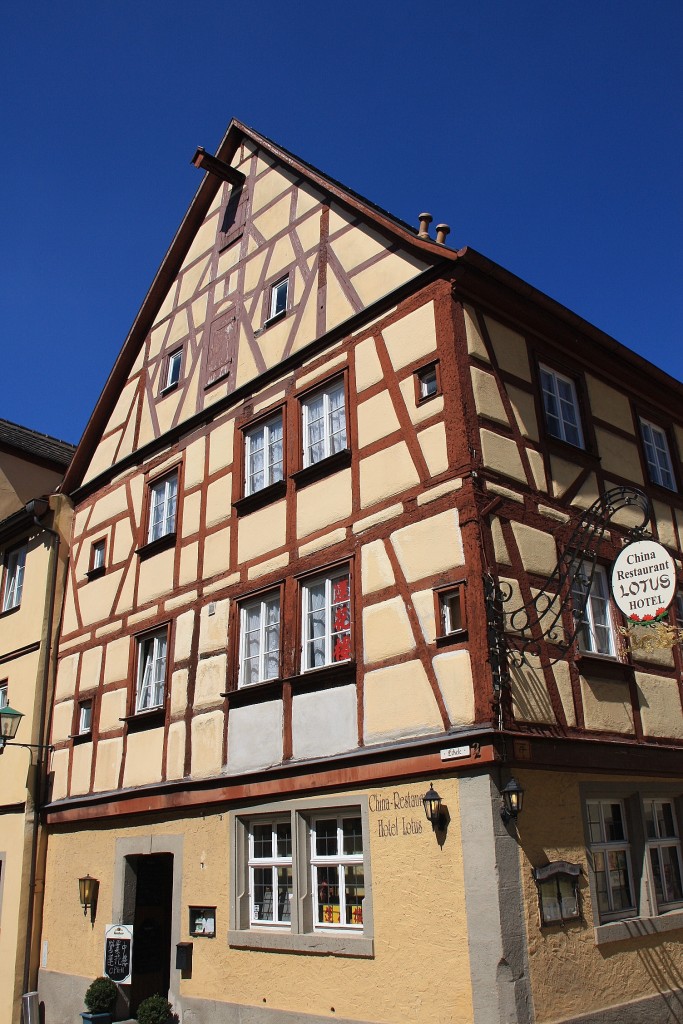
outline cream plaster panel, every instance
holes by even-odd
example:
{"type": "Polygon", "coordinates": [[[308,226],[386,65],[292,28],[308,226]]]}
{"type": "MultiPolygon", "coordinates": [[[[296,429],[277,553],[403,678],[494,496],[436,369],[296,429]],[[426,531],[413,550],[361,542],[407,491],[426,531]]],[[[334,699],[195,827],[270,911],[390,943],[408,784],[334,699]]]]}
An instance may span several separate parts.
{"type": "Polygon", "coordinates": [[[202,437],[188,445],[185,451],[184,474],[184,487],[186,490],[203,482],[205,475],[205,438],[202,437]]]}
{"type": "Polygon", "coordinates": [[[426,490],[417,496],[417,502],[418,506],[422,506],[436,500],[444,495],[453,491],[458,490],[462,487],[462,478],[453,478],[426,490]]]}
{"type": "Polygon", "coordinates": [[[107,644],[105,652],[105,664],[103,680],[104,685],[115,682],[127,680],[129,668],[129,658],[131,647],[131,638],[123,637],[107,644]]]}
{"type": "Polygon", "coordinates": [[[123,749],[123,741],[121,737],[111,739],[99,740],[97,750],[94,784],[94,790],[98,792],[105,792],[112,791],[118,788],[118,781],[123,749]]]}
{"type": "Polygon", "coordinates": [[[409,313],[393,324],[383,329],[382,335],[394,368],[398,369],[424,356],[434,354],[436,347],[436,337],[434,303],[430,302],[409,313]]]}
{"type": "Polygon", "coordinates": [[[205,581],[211,577],[228,571],[230,567],[230,527],[211,534],[205,538],[204,546],[203,577],[205,581]]]}
{"type": "MultiPolygon", "coordinates": [[[[269,505],[239,519],[238,524],[238,559],[240,563],[251,560],[283,546],[286,538],[286,501],[282,500],[269,505]]],[[[329,518],[325,518],[325,522],[330,522],[329,518]]]]}
{"type": "Polygon", "coordinates": [[[116,564],[122,562],[128,558],[131,553],[134,546],[134,540],[132,527],[129,519],[123,519],[116,523],[114,531],[114,538],[112,556],[112,561],[116,564]]]}
{"type": "Polygon", "coordinates": [[[261,249],[258,253],[249,256],[245,269],[245,290],[247,293],[255,290],[260,285],[262,270],[266,259],[267,253],[267,249],[261,249]]]}
{"type": "Polygon", "coordinates": [[[106,691],[101,694],[99,701],[100,708],[98,729],[100,734],[121,728],[121,719],[126,715],[127,689],[122,687],[118,689],[106,691]]]}
{"type": "Polygon", "coordinates": [[[342,542],[346,539],[346,528],[341,528],[324,534],[307,543],[299,545],[299,556],[303,557],[316,551],[334,546],[342,542]]]}
{"type": "Polygon", "coordinates": [[[655,515],[657,526],[657,530],[660,542],[674,549],[678,546],[672,517],[674,512],[671,507],[655,500],[652,503],[655,515]]]}
{"type": "Polygon", "coordinates": [[[193,708],[204,708],[222,702],[220,694],[226,690],[227,682],[227,657],[224,653],[213,657],[200,659],[197,666],[195,688],[193,702],[193,708]]]}
{"type": "Polygon", "coordinates": [[[275,404],[282,401],[286,398],[287,392],[286,388],[279,388],[274,392],[270,387],[259,393],[259,399],[255,401],[253,407],[255,415],[263,410],[271,408],[275,404]]]}
{"type": "Polygon", "coordinates": [[[497,562],[506,565],[511,565],[511,561],[504,538],[500,521],[496,516],[491,522],[491,534],[494,546],[494,553],[497,562]]]}
{"type": "Polygon", "coordinates": [[[436,622],[434,604],[434,592],[430,589],[416,592],[412,594],[412,600],[425,641],[429,643],[434,643],[436,635],[436,622]]]}
{"type": "Polygon", "coordinates": [[[413,374],[400,382],[400,388],[406,408],[412,423],[417,425],[424,421],[443,414],[444,406],[444,400],[442,394],[418,405],[415,398],[415,384],[413,374]]]}
{"type": "MultiPolygon", "coordinates": [[[[217,275],[219,279],[235,266],[240,261],[241,247],[241,242],[232,245],[221,253],[218,260],[217,275]]],[[[218,298],[228,295],[235,290],[236,285],[235,276],[224,279],[223,284],[224,291],[218,293],[218,298]]]]}
{"type": "Polygon", "coordinates": [[[116,461],[115,455],[120,435],[118,432],[105,439],[100,441],[93,455],[92,459],[84,476],[84,483],[88,482],[112,466],[116,461]]]}
{"type": "MultiPolygon", "coordinates": [[[[252,215],[291,188],[294,178],[282,168],[278,167],[277,169],[271,169],[257,180],[254,185],[251,207],[252,215]]],[[[289,211],[289,197],[287,197],[287,211],[289,211]]]]}
{"type": "Polygon", "coordinates": [[[496,379],[493,374],[473,366],[471,370],[472,384],[476,409],[478,414],[508,426],[509,419],[501,398],[496,379]]]}
{"type": "Polygon", "coordinates": [[[166,294],[154,322],[155,325],[161,323],[170,313],[174,305],[177,281],[174,280],[166,294]]]}
{"type": "Polygon", "coordinates": [[[364,595],[374,593],[392,585],[395,581],[393,570],[383,541],[378,540],[362,546],[361,579],[362,591],[364,595]]]}
{"type": "Polygon", "coordinates": [[[226,599],[221,601],[212,602],[214,608],[213,614],[209,614],[209,605],[205,605],[201,610],[200,621],[199,652],[202,655],[226,649],[227,645],[230,600],[226,599]]]}
{"type": "Polygon", "coordinates": [[[190,309],[192,321],[195,326],[204,324],[206,317],[208,304],[209,292],[206,291],[192,302],[190,309]]]}
{"type": "Polygon", "coordinates": [[[533,395],[507,383],[506,390],[514,413],[518,428],[523,435],[535,441],[539,441],[539,431],[535,403],[533,395]]]}
{"type": "Polygon", "coordinates": [[[628,398],[623,394],[589,374],[585,374],[585,378],[588,389],[590,406],[594,413],[601,419],[630,433],[634,434],[634,423],[628,398]]]}
{"type": "Polygon", "coordinates": [[[182,586],[192,583],[198,579],[198,569],[199,547],[199,543],[192,543],[181,548],[180,556],[179,575],[179,584],[182,586]]]}
{"type": "Polygon", "coordinates": [[[99,684],[102,661],[102,656],[103,650],[101,646],[86,649],[83,653],[79,685],[81,691],[93,688],[99,684]]]}
{"type": "Polygon", "coordinates": [[[356,686],[343,686],[294,695],[292,710],[292,741],[294,758],[326,757],[356,748],[358,743],[356,686]]]}
{"type": "Polygon", "coordinates": [[[457,510],[451,509],[398,530],[393,533],[390,538],[402,570],[409,583],[464,564],[464,554],[457,510]]]}
{"type": "Polygon", "coordinates": [[[499,495],[511,501],[514,501],[520,504],[524,503],[523,495],[519,492],[496,483],[490,482],[488,484],[488,492],[495,495],[499,495]]]}
{"type": "Polygon", "coordinates": [[[53,714],[51,742],[56,743],[67,740],[72,731],[74,700],[67,700],[55,704],[53,714]]]}
{"type": "MultiPolygon", "coordinates": [[[[172,345],[178,341],[187,337],[189,330],[188,318],[186,308],[176,311],[170,322],[170,328],[166,337],[166,345],[172,345]]],[[[203,266],[207,266],[207,261],[204,261],[203,266]]]]}
{"type": "Polygon", "coordinates": [[[112,519],[126,511],[128,504],[127,494],[125,485],[118,485],[110,491],[98,497],[92,508],[88,521],[88,530],[92,531],[98,528],[100,524],[112,519]]]}
{"type": "Polygon", "coordinates": [[[72,754],[72,766],[70,786],[70,795],[74,795],[87,793],[90,789],[90,781],[93,753],[93,746],[92,742],[86,742],[74,746],[72,754]]]}
{"type": "Polygon", "coordinates": [[[197,491],[185,496],[183,501],[182,528],[182,534],[183,538],[189,537],[199,532],[201,519],[202,495],[200,491],[197,491]]]}
{"type": "Polygon", "coordinates": [[[186,727],[184,721],[172,722],[168,731],[166,765],[166,776],[168,780],[184,778],[185,773],[184,769],[185,757],[185,741],[186,727]]]}
{"type": "Polygon", "coordinates": [[[213,474],[232,463],[233,455],[234,421],[230,420],[212,428],[209,440],[209,473],[213,474]]]}
{"type": "MultiPolygon", "coordinates": [[[[287,233],[276,240],[272,246],[269,267],[269,274],[278,274],[296,260],[296,253],[293,246],[291,235],[287,233]]],[[[266,231],[272,236],[277,232],[288,226],[290,205],[289,199],[285,199],[270,210],[264,216],[261,221],[266,226],[266,231]]],[[[300,275],[295,270],[295,285],[294,298],[295,302],[299,300],[300,295],[296,286],[298,278],[300,284],[300,275]]],[[[265,234],[262,228],[259,229],[265,234]]]]}
{"type": "Polygon", "coordinates": [[[124,570],[114,570],[95,580],[88,582],[87,587],[79,592],[79,608],[83,625],[86,628],[94,623],[100,622],[111,618],[113,606],[124,570]]]}
{"type": "Polygon", "coordinates": [[[325,300],[326,328],[328,330],[352,316],[355,311],[340,284],[332,268],[328,267],[325,300]]]}
{"type": "Polygon", "coordinates": [[[224,719],[222,711],[215,711],[210,713],[196,716],[192,719],[191,728],[191,770],[194,778],[214,776],[220,773],[222,768],[222,750],[224,719]]]}
{"type": "Polygon", "coordinates": [[[195,611],[188,611],[178,616],[175,621],[174,632],[174,661],[176,664],[188,660],[190,656],[195,617],[195,611]]]}
{"type": "Polygon", "coordinates": [[[202,287],[204,287],[207,283],[210,270],[210,256],[200,260],[192,267],[184,272],[181,278],[178,299],[178,304],[184,304],[202,287]]]}
{"type": "MultiPolygon", "coordinates": [[[[351,469],[349,468],[307,486],[297,492],[297,537],[300,539],[312,533],[325,528],[349,516],[352,510],[352,486],[351,469]]],[[[284,535],[281,543],[284,543],[284,535]]]]}
{"type": "Polygon", "coordinates": [[[357,293],[364,305],[369,305],[376,299],[392,292],[403,283],[415,277],[428,266],[404,252],[400,253],[388,253],[377,263],[358,273],[353,275],[352,282],[357,293]]]}
{"type": "Polygon", "coordinates": [[[543,515],[561,523],[565,523],[569,522],[570,517],[565,513],[549,506],[538,503],[538,512],[543,515]]]}
{"type": "Polygon", "coordinates": [[[485,321],[496,357],[501,368],[527,381],[531,382],[531,376],[526,342],[523,336],[490,317],[485,316],[485,321]]]}
{"type": "Polygon", "coordinates": [[[415,487],[419,484],[419,478],[405,441],[401,442],[365,458],[360,460],[360,489],[361,507],[367,507],[405,490],[415,487]]]}
{"type": "Polygon", "coordinates": [[[558,662],[553,666],[553,670],[556,684],[562,704],[567,724],[571,728],[576,727],[576,717],[571,679],[571,675],[569,665],[565,662],[558,662]]]}
{"type": "Polygon", "coordinates": [[[188,705],[188,680],[189,674],[187,669],[181,669],[172,673],[171,682],[171,715],[175,717],[183,715],[188,705]]]}
{"type": "Polygon", "coordinates": [[[55,689],[55,700],[59,700],[74,695],[76,690],[76,683],[80,654],[74,654],[63,658],[59,661],[56,678],[55,689]]]}
{"type": "Polygon", "coordinates": [[[185,270],[196,260],[213,248],[215,242],[218,225],[218,220],[215,213],[208,215],[196,233],[183,262],[181,270],[185,270]]]}
{"type": "Polygon", "coordinates": [[[638,447],[622,437],[596,426],[595,433],[603,470],[631,480],[642,485],[644,481],[641,468],[638,447]]]}
{"type": "Polygon", "coordinates": [[[69,752],[67,748],[53,752],[51,763],[52,781],[51,796],[53,801],[63,799],[67,794],[68,767],[69,761],[69,752]]]}
{"type": "Polygon", "coordinates": [[[322,201],[322,195],[308,183],[304,183],[297,188],[296,197],[296,208],[297,216],[301,216],[305,213],[319,207],[322,201]]]}
{"type": "Polygon", "coordinates": [[[679,739],[683,739],[683,719],[678,682],[675,678],[656,676],[636,671],[635,676],[638,689],[642,723],[644,735],[679,739]]]}
{"type": "Polygon", "coordinates": [[[414,649],[415,644],[411,625],[402,599],[397,597],[390,600],[368,606],[363,609],[363,639],[365,664],[375,664],[400,655],[414,649]]]}
{"type": "MultiPolygon", "coordinates": [[[[309,383],[314,384],[320,380],[323,375],[328,376],[334,368],[344,366],[348,361],[348,357],[347,353],[341,353],[325,360],[324,366],[317,365],[312,371],[298,375],[296,382],[297,389],[304,389],[309,383]]],[[[310,365],[310,360],[309,363],[304,365],[310,365]]]]}
{"type": "Polygon", "coordinates": [[[365,227],[352,227],[347,231],[331,239],[331,247],[343,267],[348,271],[386,250],[386,241],[382,240],[375,232],[365,227]]]}
{"type": "Polygon", "coordinates": [[[572,504],[577,505],[583,508],[587,508],[594,504],[599,495],[597,482],[595,474],[591,473],[586,481],[580,488],[576,495],[572,500],[572,504]]]}
{"type": "Polygon", "coordinates": [[[403,514],[403,506],[399,503],[387,507],[375,513],[353,523],[352,530],[354,534],[361,534],[379,523],[387,521],[403,514]]]}
{"type": "Polygon", "coordinates": [[[619,733],[633,733],[634,727],[628,684],[623,681],[611,681],[595,679],[588,680],[583,676],[580,677],[585,724],[588,729],[613,731],[619,733]]]}
{"type": "Polygon", "coordinates": [[[266,767],[280,763],[283,755],[283,714],[281,701],[271,701],[230,709],[228,723],[228,771],[232,774],[266,767]]]}
{"type": "Polygon", "coordinates": [[[556,720],[543,672],[536,658],[530,658],[528,663],[521,665],[512,665],[510,671],[512,695],[515,719],[519,721],[555,724],[556,720]]]}
{"type": "Polygon", "coordinates": [[[313,215],[301,220],[296,226],[296,230],[301,247],[304,253],[310,252],[318,247],[320,239],[320,220],[318,216],[313,215]]]}
{"type": "Polygon", "coordinates": [[[231,513],[232,481],[232,474],[227,474],[208,485],[206,497],[206,526],[211,526],[226,519],[231,513]]]}
{"type": "Polygon", "coordinates": [[[435,699],[422,664],[416,660],[366,673],[364,681],[364,742],[369,743],[440,731],[443,725],[435,699]]]}
{"type": "Polygon", "coordinates": [[[443,423],[437,423],[417,433],[418,439],[429,471],[432,476],[437,476],[448,469],[448,459],[445,427],[443,423]]]}
{"type": "Polygon", "coordinates": [[[247,576],[249,580],[253,580],[267,573],[275,571],[288,565],[289,563],[289,553],[286,552],[282,554],[251,567],[248,571],[247,576]]]}
{"type": "Polygon", "coordinates": [[[357,408],[357,426],[358,448],[362,449],[367,446],[399,429],[399,423],[394,408],[391,396],[388,391],[382,391],[377,395],[359,404],[357,408]]]}
{"type": "Polygon", "coordinates": [[[359,393],[383,379],[383,374],[376,348],[376,344],[373,338],[368,338],[358,343],[355,349],[355,371],[356,391],[359,393]]]}
{"type": "Polygon", "coordinates": [[[142,605],[173,591],[173,574],[176,551],[174,547],[167,550],[158,552],[151,557],[141,561],[139,567],[137,595],[139,604],[142,605]]]}
{"type": "Polygon", "coordinates": [[[485,429],[480,429],[483,461],[487,467],[522,483],[526,483],[526,476],[516,442],[509,438],[501,436],[485,429]]]}
{"type": "Polygon", "coordinates": [[[512,522],[512,530],[517,543],[524,567],[529,572],[546,576],[551,574],[556,566],[558,557],[557,547],[555,542],[554,535],[535,529],[524,524],[512,522]]]}
{"type": "Polygon", "coordinates": [[[467,343],[467,348],[469,353],[478,357],[483,361],[490,362],[489,356],[478,326],[476,311],[471,307],[467,305],[463,305],[463,313],[466,331],[467,343]]]}
{"type": "Polygon", "coordinates": [[[545,465],[542,453],[529,448],[527,448],[527,455],[535,484],[538,491],[547,491],[546,482],[545,465]]]}
{"type": "Polygon", "coordinates": [[[132,410],[135,403],[138,386],[138,379],[135,377],[126,382],[120,393],[113,411],[108,422],[108,429],[110,429],[115,425],[124,425],[131,417],[132,410]]]}
{"type": "Polygon", "coordinates": [[[551,455],[550,460],[554,496],[561,497],[576,480],[582,471],[582,467],[578,465],[555,456],[551,455]]]}
{"type": "Polygon", "coordinates": [[[674,668],[674,661],[672,649],[660,648],[649,651],[638,651],[638,658],[639,661],[658,668],[674,668]]]}
{"type": "Polygon", "coordinates": [[[128,733],[123,782],[124,788],[151,783],[162,779],[162,761],[164,737],[164,729],[160,727],[136,732],[128,733]]]}
{"type": "Polygon", "coordinates": [[[438,654],[433,660],[434,668],[450,721],[454,725],[471,724],[474,720],[474,692],[469,652],[464,650],[438,654]]]}

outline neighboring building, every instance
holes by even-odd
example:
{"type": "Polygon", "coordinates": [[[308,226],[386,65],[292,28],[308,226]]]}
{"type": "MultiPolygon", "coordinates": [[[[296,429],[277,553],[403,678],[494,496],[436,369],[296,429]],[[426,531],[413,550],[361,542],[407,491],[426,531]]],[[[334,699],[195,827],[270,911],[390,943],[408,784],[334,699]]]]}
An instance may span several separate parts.
{"type": "MultiPolygon", "coordinates": [[[[70,530],[69,501],[49,493],[56,489],[75,450],[74,446],[0,419],[0,709],[9,704],[23,715],[16,743],[46,744],[52,676],[51,646],[56,637],[70,530]],[[62,539],[59,544],[52,530],[62,539]]],[[[21,994],[36,983],[37,960],[30,966],[29,945],[37,945],[43,877],[45,844],[41,840],[36,806],[44,796],[46,753],[7,746],[0,758],[0,1021],[12,1024],[20,1022],[21,994]]]]}
{"type": "Polygon", "coordinates": [[[74,1021],[89,979],[102,972],[105,927],[111,923],[134,927],[133,978],[122,990],[131,1010],[151,991],[167,992],[184,1022],[273,1022],[631,1022],[681,1020],[681,746],[681,648],[631,655],[620,636],[603,569],[622,547],[628,519],[608,523],[589,600],[576,573],[560,582],[564,599],[573,578],[580,631],[567,604],[548,644],[532,620],[533,650],[521,664],[499,652],[522,643],[486,596],[509,581],[512,608],[543,590],[584,511],[613,486],[644,487],[654,502],[650,528],[680,563],[683,386],[471,248],[454,251],[429,238],[426,214],[419,233],[251,130],[233,121],[215,158],[199,151],[194,161],[207,171],[118,358],[63,484],[75,507],[70,569],[61,630],[52,735],[55,751],[39,986],[48,1024],[74,1021]],[[516,827],[500,819],[501,793],[513,774],[527,793],[516,827]],[[444,799],[444,826],[432,831],[421,802],[431,783],[444,799]],[[96,911],[82,915],[76,880],[88,874],[100,881],[96,911]]]}

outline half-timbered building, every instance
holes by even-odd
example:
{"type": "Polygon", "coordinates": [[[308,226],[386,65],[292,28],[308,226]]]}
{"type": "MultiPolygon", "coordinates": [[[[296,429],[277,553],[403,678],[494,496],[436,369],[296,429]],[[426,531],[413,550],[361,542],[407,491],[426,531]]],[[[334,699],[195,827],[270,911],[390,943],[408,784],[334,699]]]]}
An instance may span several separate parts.
{"type": "Polygon", "coordinates": [[[205,173],[106,384],[63,485],[74,504],[72,554],[62,622],[53,721],[54,760],[40,986],[48,1024],[73,1020],[89,979],[103,971],[104,930],[109,923],[133,926],[133,960],[121,999],[131,1011],[151,992],[166,992],[183,1022],[477,1022],[663,1022],[681,1017],[681,649],[629,645],[609,596],[607,569],[639,518],[680,565],[682,386],[560,305],[469,248],[448,248],[447,225],[410,227],[236,121],[213,157],[199,149],[194,162],[205,173]],[[98,899],[85,917],[76,897],[79,876],[98,879],[98,899]],[[615,508],[603,496],[635,489],[651,503],[615,508]],[[517,794],[513,778],[526,794],[518,815],[501,817],[501,801],[517,794]],[[559,572],[569,550],[591,570],[559,572]],[[428,791],[442,799],[430,825],[422,801],[428,791]]]}

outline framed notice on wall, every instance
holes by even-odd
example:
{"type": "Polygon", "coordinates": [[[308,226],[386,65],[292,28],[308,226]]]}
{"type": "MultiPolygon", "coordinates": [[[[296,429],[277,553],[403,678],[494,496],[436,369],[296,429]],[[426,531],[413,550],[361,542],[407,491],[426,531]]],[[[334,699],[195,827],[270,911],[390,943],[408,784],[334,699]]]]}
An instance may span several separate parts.
{"type": "Polygon", "coordinates": [[[117,984],[130,984],[131,980],[133,933],[133,925],[108,925],[105,931],[104,974],[117,984]]]}

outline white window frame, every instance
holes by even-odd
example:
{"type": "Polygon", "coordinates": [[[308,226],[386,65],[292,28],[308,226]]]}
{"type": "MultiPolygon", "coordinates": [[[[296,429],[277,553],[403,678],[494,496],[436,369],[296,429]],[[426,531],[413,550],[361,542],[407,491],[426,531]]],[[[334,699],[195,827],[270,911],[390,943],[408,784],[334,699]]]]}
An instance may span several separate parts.
{"type": "Polygon", "coordinates": [[[27,552],[27,545],[24,544],[7,552],[4,579],[2,609],[3,613],[19,607],[21,603],[27,552]]]}
{"type": "MultiPolygon", "coordinates": [[[[313,911],[314,931],[347,929],[351,930],[362,929],[362,908],[360,922],[347,922],[346,888],[347,870],[364,866],[363,848],[359,854],[346,854],[343,849],[343,821],[356,820],[361,821],[361,840],[362,838],[362,820],[360,814],[341,813],[334,815],[317,815],[313,818],[310,828],[310,864],[312,876],[313,911]],[[336,869],[337,889],[339,897],[339,920],[329,922],[321,921],[321,891],[326,882],[321,882],[322,872],[336,869]],[[322,821],[334,821],[336,825],[336,834],[337,851],[330,856],[317,853],[317,832],[322,821]]],[[[363,889],[366,882],[363,876],[363,889]]]]}
{"type": "Polygon", "coordinates": [[[348,438],[346,418],[346,404],[345,383],[343,378],[338,378],[336,381],[302,399],[303,441],[303,462],[304,468],[316,464],[348,447],[348,438]],[[321,437],[312,440],[312,431],[316,424],[322,424],[321,437]],[[318,402],[322,402],[322,414],[313,419],[313,408],[318,402]],[[342,404],[335,409],[333,405],[334,399],[341,394],[342,404]],[[339,417],[340,425],[335,429],[333,419],[335,412],[339,417]],[[316,449],[321,453],[316,455],[316,449]]]}
{"type": "Polygon", "coordinates": [[[81,735],[89,734],[92,730],[92,722],[93,702],[92,698],[87,700],[79,701],[78,708],[78,734],[81,735]]]}
{"type": "Polygon", "coordinates": [[[137,655],[135,713],[139,714],[164,707],[167,674],[168,629],[163,629],[137,638],[137,655]]]}
{"type": "Polygon", "coordinates": [[[246,601],[240,604],[239,668],[238,681],[239,687],[254,685],[278,677],[280,673],[280,637],[281,615],[281,596],[279,590],[273,590],[246,601]],[[269,632],[276,626],[277,639],[276,658],[276,671],[268,673],[267,667],[268,655],[274,653],[266,648],[269,632]],[[247,662],[257,658],[256,673],[258,678],[247,681],[246,675],[247,662]],[[249,613],[257,609],[259,618],[257,630],[248,631],[248,621],[249,613]],[[250,635],[255,632],[259,633],[256,639],[258,649],[256,655],[248,656],[250,635]],[[277,622],[268,622],[268,610],[277,604],[277,622]]]}
{"type": "Polygon", "coordinates": [[[302,672],[311,671],[327,666],[349,662],[352,658],[352,629],[351,580],[350,565],[344,565],[302,581],[302,649],[301,668],[302,672]],[[335,641],[347,635],[349,639],[349,656],[342,658],[335,658],[335,641]],[[334,601],[334,584],[345,578],[349,589],[345,600],[334,601]],[[345,606],[348,610],[348,624],[342,628],[335,629],[334,615],[336,610],[345,606]],[[313,609],[310,604],[313,591],[322,586],[324,591],[324,602],[321,609],[313,609]],[[324,616],[324,633],[317,636],[313,635],[314,620],[313,615],[322,609],[324,616]],[[309,664],[309,651],[313,652],[311,661],[315,662],[315,642],[323,639],[323,662],[318,664],[309,664]]]}
{"type": "Polygon", "coordinates": [[[244,431],[244,467],[245,497],[283,480],[284,476],[284,431],[283,414],[279,414],[244,431]],[[254,465],[259,453],[262,453],[263,465],[262,470],[255,470],[254,465]],[[255,482],[260,473],[264,479],[259,487],[255,482]]]}
{"type": "Polygon", "coordinates": [[[661,897],[657,892],[656,878],[652,858],[656,856],[659,868],[659,876],[664,886],[668,885],[664,851],[668,850],[677,865],[679,885],[683,879],[683,864],[675,804],[673,800],[648,797],[643,800],[643,807],[646,825],[646,852],[647,868],[650,874],[652,895],[660,912],[683,907],[683,894],[678,896],[662,891],[661,897]],[[656,809],[666,807],[670,809],[673,830],[670,835],[661,834],[660,817],[656,809]],[[652,821],[652,835],[648,829],[648,820],[652,821]],[[652,812],[648,816],[648,806],[652,812]]]}
{"type": "Polygon", "coordinates": [[[441,626],[444,636],[460,633],[466,629],[466,620],[464,604],[464,589],[461,584],[452,588],[443,590],[438,592],[441,626]],[[459,624],[454,621],[454,606],[457,606],[457,616],[459,624]]]}
{"type": "Polygon", "coordinates": [[[284,817],[272,819],[257,819],[251,822],[249,828],[249,918],[251,927],[290,929],[292,913],[293,889],[292,826],[291,818],[284,817]],[[271,918],[260,916],[262,905],[256,903],[256,871],[271,872],[271,918]],[[256,855],[254,831],[257,827],[270,828],[271,836],[271,848],[268,856],[262,857],[256,855]],[[289,855],[281,855],[278,851],[278,827],[289,826],[289,855]],[[281,904],[280,898],[279,873],[289,870],[289,893],[285,904],[281,904]],[[282,913],[285,906],[286,912],[282,913]]]}
{"type": "Polygon", "coordinates": [[[150,483],[148,527],[147,542],[149,543],[175,533],[176,528],[178,482],[178,472],[175,471],[160,479],[150,483]]]}
{"type": "Polygon", "coordinates": [[[635,916],[637,912],[637,895],[635,890],[631,856],[631,847],[626,816],[625,802],[620,799],[611,799],[590,799],[586,801],[586,810],[589,833],[589,844],[593,862],[593,875],[595,884],[596,914],[602,922],[606,922],[635,916]],[[616,855],[623,855],[631,902],[628,907],[614,907],[615,899],[611,876],[614,870],[609,863],[610,855],[616,855]],[[608,840],[605,822],[605,809],[619,806],[623,835],[622,839],[608,840]],[[595,867],[596,854],[602,857],[605,867],[603,874],[605,879],[605,890],[609,909],[601,911],[597,901],[597,871],[595,867]],[[591,809],[596,812],[601,835],[598,840],[591,835],[591,809]]]}
{"type": "MultiPolygon", "coordinates": [[[[580,650],[586,653],[600,654],[610,657],[616,657],[616,638],[612,614],[609,585],[605,568],[599,565],[595,565],[589,595],[585,606],[584,617],[576,620],[579,627],[576,635],[580,650]],[[600,642],[599,636],[606,637],[607,644],[600,642]],[[607,647],[601,651],[601,647],[607,647]]],[[[585,586],[576,578],[573,587],[573,600],[576,615],[585,596],[585,586]]]]}
{"type": "Polygon", "coordinates": [[[267,323],[286,314],[289,304],[289,286],[290,288],[289,273],[272,284],[270,287],[267,323]]]}
{"type": "Polygon", "coordinates": [[[676,484],[666,431],[655,424],[641,417],[640,422],[643,444],[649,476],[652,483],[672,491],[676,491],[676,484]]]}
{"type": "Polygon", "coordinates": [[[417,372],[419,391],[419,396],[421,401],[426,400],[437,395],[439,388],[439,383],[436,364],[434,364],[417,372]]]}
{"type": "Polygon", "coordinates": [[[95,571],[105,567],[106,547],[106,541],[104,539],[93,542],[92,547],[92,560],[91,571],[95,571]]]}
{"type": "Polygon", "coordinates": [[[572,379],[542,364],[539,367],[543,405],[547,430],[550,435],[581,449],[585,448],[580,412],[575,383],[572,379]]]}
{"type": "Polygon", "coordinates": [[[8,684],[7,680],[2,680],[0,683],[0,709],[9,706],[8,689],[8,684]]]}
{"type": "Polygon", "coordinates": [[[182,363],[182,347],[170,353],[167,359],[166,371],[165,378],[164,391],[168,390],[176,386],[179,382],[182,363]]]}

